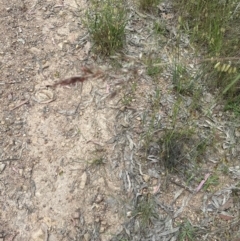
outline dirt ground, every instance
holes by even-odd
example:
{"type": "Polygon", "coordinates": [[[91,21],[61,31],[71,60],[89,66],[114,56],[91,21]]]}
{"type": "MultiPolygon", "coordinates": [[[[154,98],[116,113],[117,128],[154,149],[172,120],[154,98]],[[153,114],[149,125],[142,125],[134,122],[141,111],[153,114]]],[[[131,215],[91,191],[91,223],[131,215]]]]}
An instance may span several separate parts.
{"type": "Polygon", "coordinates": [[[79,84],[72,87],[47,88],[46,84],[53,84],[58,80],[77,75],[83,75],[81,67],[87,64],[88,58],[88,42],[81,43],[81,38],[86,34],[79,23],[79,7],[84,9],[85,5],[84,1],[78,1],[78,6],[74,0],[60,1],[4,1],[0,5],[1,26],[0,49],[1,79],[0,87],[1,107],[0,117],[1,121],[1,183],[1,204],[0,223],[2,240],[50,240],[75,240],[83,234],[85,240],[91,240],[91,236],[101,236],[102,240],[108,240],[112,233],[119,231],[121,220],[120,202],[118,196],[121,190],[119,179],[112,167],[118,163],[111,154],[114,145],[104,143],[114,136],[114,123],[116,116],[116,110],[97,105],[94,98],[99,98],[106,93],[107,84],[100,78],[96,79],[92,78],[83,85],[79,84]],[[89,168],[94,161],[102,161],[109,163],[103,167],[89,168]]]}
{"type": "MultiPolygon", "coordinates": [[[[150,81],[140,77],[143,72],[132,69],[130,56],[126,66],[119,73],[112,70],[107,62],[99,61],[98,55],[90,54],[90,44],[87,33],[81,22],[81,15],[86,6],[86,2],[82,0],[61,0],[57,1],[43,0],[29,1],[3,0],[0,6],[0,69],[1,73],[0,86],[0,194],[0,241],[29,241],[109,240],[116,234],[123,230],[123,223],[127,217],[128,205],[137,189],[142,190],[147,182],[151,175],[156,177],[151,186],[158,187],[160,180],[153,167],[146,175],[142,174],[146,169],[141,170],[141,165],[133,165],[133,148],[141,148],[139,137],[142,133],[141,124],[144,112],[148,107],[148,103],[140,100],[153,90],[150,81]],[[136,75],[138,79],[138,86],[131,107],[126,107],[122,102],[121,82],[126,81],[136,81],[136,75]],[[86,76],[86,81],[68,86],[52,86],[59,81],[73,76],[86,76]],[[131,174],[133,166],[141,175],[141,180],[131,174]],[[130,186],[132,178],[137,180],[138,186],[130,186]]],[[[169,195],[165,195],[165,202],[175,200],[179,187],[172,183],[169,187],[169,195]]],[[[171,109],[163,100],[160,114],[164,126],[169,120],[167,116],[171,109]]],[[[175,97],[168,94],[166,81],[160,80],[162,94],[172,104],[175,97]]],[[[200,206],[199,202],[204,196],[200,194],[191,202],[190,209],[199,211],[200,206]]],[[[177,206],[188,202],[192,194],[184,190],[186,199],[177,201],[177,206]]],[[[192,211],[187,210],[189,216],[194,215],[192,211]]],[[[166,211],[167,207],[162,205],[162,209],[166,211]]]]}

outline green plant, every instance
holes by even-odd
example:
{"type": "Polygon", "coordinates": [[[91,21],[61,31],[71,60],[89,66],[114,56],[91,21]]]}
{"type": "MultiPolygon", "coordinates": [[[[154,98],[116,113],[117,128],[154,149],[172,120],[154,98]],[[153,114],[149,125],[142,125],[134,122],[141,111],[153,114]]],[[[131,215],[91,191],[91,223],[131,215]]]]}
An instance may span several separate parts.
{"type": "Polygon", "coordinates": [[[159,109],[159,105],[161,98],[161,91],[157,85],[155,91],[153,95],[149,95],[149,100],[151,108],[144,113],[142,121],[143,127],[145,131],[144,132],[142,136],[142,138],[144,142],[144,148],[146,154],[148,150],[150,142],[154,141],[155,137],[154,136],[155,131],[159,128],[160,128],[161,123],[159,117],[158,118],[159,109]]]}
{"type": "Polygon", "coordinates": [[[179,16],[178,20],[180,27],[191,34],[191,38],[199,45],[207,45],[210,51],[216,53],[220,53],[221,48],[223,43],[223,38],[226,27],[230,21],[231,13],[233,7],[234,1],[225,1],[219,2],[218,0],[206,1],[197,0],[195,1],[182,0],[178,1],[174,1],[176,9],[179,11],[179,16]]]}
{"type": "Polygon", "coordinates": [[[194,82],[187,69],[184,65],[179,63],[179,59],[174,65],[173,68],[173,83],[175,88],[177,92],[181,94],[186,95],[186,94],[191,95],[193,94],[194,86],[194,82]]]}
{"type": "Polygon", "coordinates": [[[229,172],[229,168],[226,164],[222,164],[220,168],[221,172],[225,175],[227,175],[229,172]]]}
{"type": "Polygon", "coordinates": [[[156,21],[154,24],[153,29],[156,34],[160,34],[162,35],[166,34],[167,30],[166,29],[166,24],[164,22],[156,21]]]}
{"type": "Polygon", "coordinates": [[[215,174],[211,175],[210,175],[204,184],[204,187],[203,188],[205,191],[209,189],[211,185],[212,186],[217,186],[219,183],[219,177],[215,174]]]}
{"type": "Polygon", "coordinates": [[[104,55],[110,55],[119,50],[124,46],[125,36],[125,27],[127,22],[126,15],[126,10],[123,1],[112,0],[108,0],[100,1],[92,0],[89,8],[86,13],[86,19],[84,22],[88,29],[96,51],[101,53],[104,55]]]}
{"type": "Polygon", "coordinates": [[[160,59],[155,58],[157,59],[155,59],[150,57],[146,60],[147,68],[147,74],[152,77],[155,77],[161,73],[162,73],[163,70],[160,63],[161,63],[160,59]]]}
{"type": "Polygon", "coordinates": [[[193,226],[189,220],[185,219],[185,220],[180,226],[180,231],[178,237],[180,241],[186,241],[184,240],[193,241],[195,240],[194,237],[195,239],[196,228],[194,227],[193,226]]]}
{"type": "Polygon", "coordinates": [[[153,199],[154,198],[149,195],[146,195],[141,199],[137,205],[135,210],[133,212],[134,217],[135,215],[139,218],[141,226],[144,228],[146,228],[153,223],[154,219],[157,219],[158,217],[157,211],[156,209],[156,205],[153,199]]]}
{"type": "Polygon", "coordinates": [[[105,162],[104,157],[100,157],[102,156],[98,157],[90,161],[88,161],[88,164],[92,167],[99,167],[105,164],[105,162]]]}
{"type": "Polygon", "coordinates": [[[171,172],[178,172],[181,167],[184,166],[184,160],[187,152],[189,152],[189,146],[186,144],[190,141],[192,134],[193,136],[193,131],[190,129],[183,130],[177,131],[175,129],[171,130],[167,130],[162,138],[159,143],[161,145],[162,143],[163,149],[163,154],[162,152],[164,163],[165,168],[171,172]]]}
{"type": "Polygon", "coordinates": [[[196,48],[201,51],[201,55],[203,56],[200,67],[202,71],[202,77],[210,88],[213,91],[219,90],[219,98],[226,100],[226,110],[231,110],[238,114],[240,109],[238,108],[240,101],[238,97],[239,93],[240,83],[239,79],[240,67],[239,56],[240,52],[240,27],[239,23],[240,19],[240,13],[239,2],[235,0],[223,1],[214,0],[210,1],[204,1],[198,0],[192,1],[184,0],[176,1],[173,2],[179,16],[178,19],[180,34],[182,30],[187,33],[190,39],[196,48]]]}

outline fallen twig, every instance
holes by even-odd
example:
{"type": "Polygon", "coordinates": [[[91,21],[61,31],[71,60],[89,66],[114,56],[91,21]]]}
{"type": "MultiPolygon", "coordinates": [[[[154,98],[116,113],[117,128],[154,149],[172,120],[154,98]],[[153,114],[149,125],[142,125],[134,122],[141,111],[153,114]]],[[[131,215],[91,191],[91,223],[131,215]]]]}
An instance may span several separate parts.
{"type": "Polygon", "coordinates": [[[100,75],[101,73],[102,72],[98,71],[95,73],[90,69],[89,68],[84,66],[83,68],[82,66],[82,70],[84,74],[85,75],[71,77],[60,81],[52,85],[48,85],[45,87],[54,87],[58,85],[69,85],[74,84],[78,82],[82,82],[81,83],[88,79],[88,78],[92,77],[96,77],[100,75]]]}
{"type": "Polygon", "coordinates": [[[0,160],[0,162],[14,161],[20,160],[17,158],[6,158],[8,159],[0,160]]]}
{"type": "Polygon", "coordinates": [[[12,111],[27,103],[30,101],[28,100],[26,100],[22,102],[21,103],[10,110],[11,111],[12,111]]]}
{"type": "Polygon", "coordinates": [[[169,180],[171,181],[171,182],[178,186],[183,188],[189,192],[192,193],[193,193],[195,192],[188,187],[180,183],[176,180],[173,179],[173,178],[169,180]]]}

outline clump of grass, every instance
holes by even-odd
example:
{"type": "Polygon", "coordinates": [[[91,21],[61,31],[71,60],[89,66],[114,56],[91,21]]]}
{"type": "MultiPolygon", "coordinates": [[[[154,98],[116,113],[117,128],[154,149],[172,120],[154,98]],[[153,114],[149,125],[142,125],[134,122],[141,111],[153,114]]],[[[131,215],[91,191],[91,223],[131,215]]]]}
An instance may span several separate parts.
{"type": "Polygon", "coordinates": [[[143,197],[139,202],[136,207],[136,208],[133,212],[134,217],[136,214],[139,219],[142,228],[146,228],[150,226],[150,225],[154,223],[154,220],[158,218],[158,216],[156,208],[156,204],[153,199],[150,195],[145,195],[147,196],[143,196],[143,197]]]}
{"type": "Polygon", "coordinates": [[[155,58],[151,56],[150,56],[146,59],[145,63],[146,61],[147,69],[147,74],[152,77],[154,78],[158,76],[159,74],[163,72],[163,69],[161,65],[161,60],[159,58],[155,58]]]}
{"type": "Polygon", "coordinates": [[[240,51],[240,14],[239,1],[234,0],[224,1],[215,0],[209,1],[195,0],[197,1],[180,0],[174,1],[174,5],[179,15],[178,20],[180,30],[186,31],[196,48],[200,50],[204,59],[201,65],[207,84],[215,93],[217,89],[221,97],[226,100],[226,109],[239,113],[239,108],[236,107],[240,104],[239,92],[240,84],[239,78],[235,81],[240,72],[240,63],[239,59],[240,51]],[[225,91],[228,86],[232,86],[225,91]]]}
{"type": "Polygon", "coordinates": [[[85,24],[89,30],[90,36],[94,44],[94,49],[98,52],[104,55],[110,55],[124,47],[125,37],[125,28],[127,21],[126,10],[124,5],[124,1],[111,0],[107,0],[101,1],[92,0],[89,8],[86,13],[86,17],[85,24]]]}
{"type": "Polygon", "coordinates": [[[154,94],[149,96],[150,97],[150,101],[149,101],[151,105],[150,109],[148,110],[144,113],[142,121],[143,127],[145,130],[143,136],[142,134],[142,138],[144,145],[144,152],[147,153],[151,142],[154,142],[155,137],[154,134],[155,131],[160,128],[161,124],[158,113],[159,113],[159,105],[161,98],[161,91],[159,87],[160,86],[156,86],[155,92],[154,94]]]}
{"type": "Polygon", "coordinates": [[[193,135],[193,131],[191,130],[186,129],[186,130],[179,131],[171,130],[167,130],[165,134],[161,139],[159,143],[163,148],[163,152],[162,154],[165,168],[171,172],[177,172],[184,166],[184,162],[186,158],[186,153],[189,152],[189,146],[187,146],[187,144],[190,140],[192,135],[193,135]]]}
{"type": "Polygon", "coordinates": [[[155,33],[161,35],[165,35],[167,32],[166,27],[166,23],[160,21],[156,21],[154,24],[153,29],[155,33]]]}
{"type": "Polygon", "coordinates": [[[190,33],[193,40],[199,45],[207,45],[212,52],[216,53],[220,53],[221,48],[223,43],[223,39],[224,33],[230,19],[232,7],[234,1],[224,1],[220,2],[219,0],[205,1],[199,0],[193,1],[183,0],[178,1],[174,1],[175,7],[179,12],[179,16],[178,20],[181,27],[186,30],[190,33]]]}
{"type": "Polygon", "coordinates": [[[103,158],[104,157],[102,157],[94,159],[89,163],[93,166],[98,166],[106,164],[105,163],[105,162],[103,158]]]}
{"type": "Polygon", "coordinates": [[[196,228],[194,227],[193,226],[190,221],[186,219],[181,225],[180,227],[180,231],[178,237],[180,241],[186,241],[184,240],[194,241],[195,239],[196,228]]]}
{"type": "Polygon", "coordinates": [[[173,67],[173,83],[175,88],[178,93],[185,95],[192,95],[194,90],[194,83],[187,69],[184,65],[179,63],[175,63],[173,67]]]}

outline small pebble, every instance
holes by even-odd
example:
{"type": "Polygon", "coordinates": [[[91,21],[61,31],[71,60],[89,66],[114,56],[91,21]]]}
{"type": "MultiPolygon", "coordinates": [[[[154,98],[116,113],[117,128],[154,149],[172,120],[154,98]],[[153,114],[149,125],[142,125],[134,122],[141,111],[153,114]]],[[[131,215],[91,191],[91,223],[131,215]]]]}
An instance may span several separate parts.
{"type": "Polygon", "coordinates": [[[90,237],[89,233],[85,233],[87,234],[84,234],[84,240],[86,241],[90,241],[90,237]]]}
{"type": "Polygon", "coordinates": [[[103,201],[103,197],[100,193],[97,197],[95,202],[98,204],[103,201]]]}
{"type": "Polygon", "coordinates": [[[105,227],[101,226],[100,229],[100,233],[103,233],[105,231],[105,227]]]}
{"type": "Polygon", "coordinates": [[[73,215],[74,220],[75,219],[79,219],[80,217],[80,213],[77,211],[75,211],[73,215]]]}
{"type": "Polygon", "coordinates": [[[6,166],[6,164],[2,163],[0,165],[0,172],[1,174],[4,170],[6,166]]]}
{"type": "Polygon", "coordinates": [[[101,224],[105,226],[107,225],[107,222],[106,221],[102,221],[101,224]]]}

